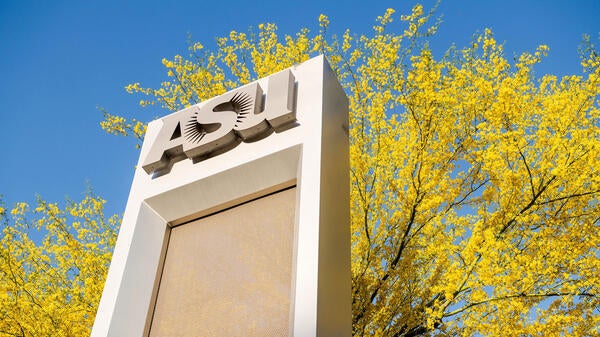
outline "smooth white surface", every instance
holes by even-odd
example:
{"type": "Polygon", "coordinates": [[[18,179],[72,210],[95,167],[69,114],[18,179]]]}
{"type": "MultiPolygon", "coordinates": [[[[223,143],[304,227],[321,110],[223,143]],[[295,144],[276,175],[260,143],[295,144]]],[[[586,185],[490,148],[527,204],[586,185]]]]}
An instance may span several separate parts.
{"type": "MultiPolygon", "coordinates": [[[[321,55],[291,69],[297,82],[296,115],[299,125],[252,143],[242,143],[228,152],[194,164],[190,159],[175,163],[170,173],[154,178],[140,167],[149,150],[148,145],[158,134],[162,123],[160,119],[149,124],[105,286],[91,336],[142,336],[146,335],[163,256],[165,243],[172,224],[178,224],[234,205],[288,186],[297,185],[296,232],[293,294],[291,311],[293,336],[351,336],[351,317],[348,148],[347,124],[348,114],[347,99],[324,58],[321,55]]],[[[268,89],[268,78],[259,80],[260,85],[268,89]]]]}

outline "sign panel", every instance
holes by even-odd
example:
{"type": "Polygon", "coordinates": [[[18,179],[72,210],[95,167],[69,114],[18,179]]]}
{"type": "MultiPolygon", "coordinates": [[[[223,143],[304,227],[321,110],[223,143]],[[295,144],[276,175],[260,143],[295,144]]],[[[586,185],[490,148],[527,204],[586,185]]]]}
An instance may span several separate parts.
{"type": "Polygon", "coordinates": [[[292,260],[296,195],[296,188],[290,188],[173,228],[171,233],[150,330],[150,336],[200,336],[208,337],[237,336],[289,336],[292,277],[292,260]]]}

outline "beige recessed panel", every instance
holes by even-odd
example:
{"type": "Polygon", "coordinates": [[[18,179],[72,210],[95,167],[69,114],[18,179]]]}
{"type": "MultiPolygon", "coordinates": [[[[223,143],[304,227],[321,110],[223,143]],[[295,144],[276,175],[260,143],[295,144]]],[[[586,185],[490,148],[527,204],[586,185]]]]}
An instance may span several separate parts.
{"type": "Polygon", "coordinates": [[[289,336],[292,274],[292,258],[294,242],[294,226],[296,198],[296,188],[291,188],[235,207],[172,229],[150,330],[150,336],[289,336]]]}

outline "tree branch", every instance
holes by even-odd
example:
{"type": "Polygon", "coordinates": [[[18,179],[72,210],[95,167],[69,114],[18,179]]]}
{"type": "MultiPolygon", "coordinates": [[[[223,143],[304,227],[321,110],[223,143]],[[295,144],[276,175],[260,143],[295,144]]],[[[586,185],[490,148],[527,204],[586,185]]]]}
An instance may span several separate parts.
{"type": "Polygon", "coordinates": [[[537,294],[527,294],[523,293],[493,298],[482,301],[472,303],[462,308],[446,314],[445,313],[444,317],[450,317],[460,313],[472,307],[488,303],[504,300],[515,298],[525,298],[548,297],[575,296],[588,297],[598,297],[598,294],[594,294],[586,292],[576,293],[569,293],[551,292],[553,293],[537,294]]]}

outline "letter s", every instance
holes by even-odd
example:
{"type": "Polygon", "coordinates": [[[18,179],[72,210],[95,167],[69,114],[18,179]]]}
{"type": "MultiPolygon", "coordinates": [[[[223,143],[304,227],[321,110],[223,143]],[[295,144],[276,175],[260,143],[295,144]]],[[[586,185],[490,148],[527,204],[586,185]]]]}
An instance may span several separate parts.
{"type": "Polygon", "coordinates": [[[220,99],[216,98],[208,102],[200,107],[196,107],[196,111],[192,114],[190,119],[184,128],[183,133],[186,141],[183,146],[183,150],[186,156],[191,159],[207,155],[231,144],[236,141],[236,136],[233,130],[237,116],[235,111],[215,109],[223,104],[214,105],[214,101],[220,99]]]}

